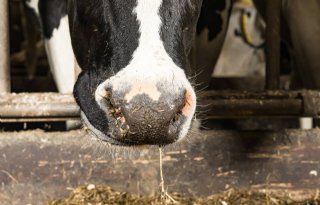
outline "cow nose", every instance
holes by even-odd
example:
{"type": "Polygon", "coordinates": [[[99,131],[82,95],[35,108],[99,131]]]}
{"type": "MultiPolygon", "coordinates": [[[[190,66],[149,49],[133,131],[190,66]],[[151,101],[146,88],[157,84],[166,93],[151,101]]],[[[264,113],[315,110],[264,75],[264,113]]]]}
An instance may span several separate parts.
{"type": "Polygon", "coordinates": [[[128,92],[119,92],[115,91],[110,87],[106,87],[101,91],[102,99],[102,106],[107,115],[110,130],[112,137],[121,142],[127,144],[138,145],[147,144],[160,145],[169,144],[177,141],[181,129],[185,121],[189,114],[188,110],[192,103],[190,101],[188,91],[182,90],[177,93],[172,93],[169,91],[161,91],[156,99],[148,94],[142,92],[132,96],[128,99],[128,92]]]}

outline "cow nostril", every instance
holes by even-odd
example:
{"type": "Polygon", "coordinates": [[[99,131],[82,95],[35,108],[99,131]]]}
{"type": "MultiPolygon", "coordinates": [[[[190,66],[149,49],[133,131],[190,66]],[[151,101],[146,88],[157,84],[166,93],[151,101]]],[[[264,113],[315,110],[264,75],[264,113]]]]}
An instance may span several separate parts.
{"type": "Polygon", "coordinates": [[[173,119],[172,118],[172,123],[175,123],[179,121],[181,117],[182,112],[180,109],[175,115],[173,119]]]}
{"type": "Polygon", "coordinates": [[[180,124],[179,123],[181,118],[182,112],[180,109],[174,116],[171,120],[171,124],[174,125],[180,124]]]}
{"type": "Polygon", "coordinates": [[[179,126],[182,122],[183,115],[185,117],[191,116],[190,115],[190,113],[192,113],[193,106],[194,104],[194,100],[192,94],[192,93],[187,90],[186,90],[184,94],[184,103],[179,107],[177,112],[175,114],[171,121],[171,125],[172,125],[175,127],[179,126]]]}
{"type": "Polygon", "coordinates": [[[186,117],[187,117],[193,114],[195,107],[196,101],[194,96],[191,91],[186,91],[185,94],[185,101],[184,105],[181,110],[182,114],[186,117]]]}
{"type": "Polygon", "coordinates": [[[179,108],[178,112],[176,112],[172,119],[171,119],[169,127],[169,134],[173,134],[178,132],[176,131],[178,131],[180,126],[182,123],[182,110],[180,109],[179,108]]]}
{"type": "Polygon", "coordinates": [[[126,121],[126,120],[123,116],[122,114],[122,117],[117,118],[117,120],[116,127],[119,128],[122,136],[126,136],[128,134],[129,130],[129,126],[126,121]]]}
{"type": "Polygon", "coordinates": [[[107,89],[105,89],[104,96],[103,96],[106,103],[106,108],[110,118],[111,117],[113,122],[120,132],[122,137],[125,137],[128,133],[130,128],[121,110],[121,107],[116,106],[116,104],[113,100],[111,91],[107,89]]]}

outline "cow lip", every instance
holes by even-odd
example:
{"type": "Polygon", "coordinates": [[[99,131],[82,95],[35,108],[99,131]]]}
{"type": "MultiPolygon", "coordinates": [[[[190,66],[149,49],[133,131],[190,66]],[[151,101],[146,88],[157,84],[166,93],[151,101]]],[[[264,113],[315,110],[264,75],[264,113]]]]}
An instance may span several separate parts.
{"type": "Polygon", "coordinates": [[[88,124],[85,123],[88,127],[85,129],[89,135],[94,137],[94,138],[99,140],[103,142],[110,143],[112,145],[114,145],[125,146],[126,144],[114,138],[104,134],[101,132],[99,130],[97,134],[97,130],[90,128],[89,128],[88,124]]]}
{"type": "Polygon", "coordinates": [[[160,146],[172,144],[178,141],[176,140],[170,143],[161,143],[163,144],[151,143],[151,142],[146,144],[141,142],[134,142],[127,139],[125,140],[119,140],[104,134],[101,135],[103,136],[102,138],[100,134],[94,133],[94,131],[90,129],[89,129],[93,134],[94,137],[98,140],[103,142],[108,143],[111,145],[122,146],[130,147],[131,146],[146,146],[144,145],[156,146],[154,145],[160,146]]]}
{"type": "MultiPolygon", "coordinates": [[[[107,94],[103,96],[105,103],[105,110],[106,116],[109,122],[109,127],[113,127],[113,132],[108,135],[103,135],[101,140],[105,140],[103,139],[107,137],[107,141],[111,139],[119,144],[128,146],[143,145],[147,144],[154,145],[159,145],[170,144],[174,143],[177,139],[173,140],[175,141],[168,140],[168,142],[157,143],[156,141],[152,141],[147,140],[143,141],[135,140],[130,139],[129,135],[136,135],[135,131],[133,131],[131,126],[127,122],[127,118],[122,111],[120,106],[118,106],[116,102],[112,100],[112,92],[107,90],[107,94]],[[118,137],[111,137],[116,136],[118,137]]],[[[184,117],[182,112],[182,108],[186,105],[181,105],[177,110],[176,114],[171,120],[168,129],[168,136],[173,133],[176,133],[179,128],[183,122],[184,117]]],[[[140,137],[136,138],[137,139],[140,137]]]]}
{"type": "MultiPolygon", "coordinates": [[[[102,90],[101,88],[100,90],[97,95],[98,95],[100,99],[98,100],[99,104],[103,104],[104,107],[102,108],[104,111],[109,122],[109,126],[111,127],[116,124],[117,129],[120,133],[121,137],[123,138],[128,135],[128,134],[130,127],[128,124],[126,119],[121,110],[121,107],[117,106],[115,102],[112,99],[112,92],[108,89],[106,89],[104,85],[102,90]]],[[[107,136],[104,134],[103,138],[110,138],[114,140],[119,141],[117,139],[107,136]]]]}
{"type": "MultiPolygon", "coordinates": [[[[85,129],[89,134],[90,135],[96,139],[106,143],[109,143],[110,145],[123,146],[128,146],[126,147],[133,146],[143,146],[147,144],[138,143],[128,140],[129,139],[123,140],[114,138],[98,130],[92,126],[83,112],[81,112],[81,116],[84,126],[85,124],[86,129],[85,129]]],[[[151,143],[148,145],[157,145],[155,144],[151,144],[151,143]]],[[[174,143],[173,141],[172,143],[174,143]]]]}
{"type": "Polygon", "coordinates": [[[99,140],[103,141],[104,142],[109,143],[112,145],[126,146],[130,146],[130,144],[127,144],[114,138],[110,136],[105,134],[97,129],[92,125],[91,124],[84,113],[82,111],[81,113],[81,118],[86,128],[85,130],[92,136],[99,140]]]}
{"type": "MultiPolygon", "coordinates": [[[[120,137],[118,138],[113,137],[112,134],[104,133],[101,131],[95,128],[89,121],[86,116],[84,112],[81,112],[81,118],[85,127],[85,129],[89,135],[102,142],[109,143],[110,145],[123,146],[127,146],[127,147],[131,146],[158,145],[167,145],[172,144],[178,141],[179,137],[175,138],[174,140],[160,143],[158,143],[155,141],[148,141],[147,143],[143,141],[133,141],[127,138],[120,137]]],[[[183,124],[185,123],[185,119],[186,117],[182,114],[180,108],[178,112],[177,112],[175,117],[177,117],[176,121],[171,121],[170,123],[171,129],[175,130],[183,124]]],[[[106,113],[106,115],[110,117],[110,113],[106,113]]],[[[169,128],[168,133],[170,136],[170,130],[169,128]]],[[[129,130],[128,134],[131,134],[129,130]]]]}

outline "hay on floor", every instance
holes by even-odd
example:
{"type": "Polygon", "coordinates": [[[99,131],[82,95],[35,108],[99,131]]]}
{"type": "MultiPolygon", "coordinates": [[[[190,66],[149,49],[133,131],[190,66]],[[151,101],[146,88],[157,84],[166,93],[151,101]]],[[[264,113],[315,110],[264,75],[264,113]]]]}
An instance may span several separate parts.
{"type": "Polygon", "coordinates": [[[161,195],[153,197],[142,196],[138,196],[123,192],[117,192],[108,186],[100,185],[90,185],[86,186],[82,186],[74,189],[69,198],[54,200],[48,203],[48,205],[94,205],[92,204],[106,205],[146,205],[178,204],[185,205],[320,205],[320,198],[301,201],[295,201],[289,198],[282,198],[263,193],[247,191],[238,191],[232,190],[219,194],[204,198],[190,197],[183,197],[182,195],[175,193],[170,193],[170,195],[175,201],[168,198],[165,202],[161,199],[161,195]]]}

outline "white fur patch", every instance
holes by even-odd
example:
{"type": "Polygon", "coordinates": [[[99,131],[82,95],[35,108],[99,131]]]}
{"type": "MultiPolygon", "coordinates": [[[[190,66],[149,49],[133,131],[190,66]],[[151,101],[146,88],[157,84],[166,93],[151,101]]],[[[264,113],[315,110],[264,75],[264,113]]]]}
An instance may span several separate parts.
{"type": "MultiPolygon", "coordinates": [[[[112,85],[113,91],[122,91],[129,87],[131,91],[126,97],[129,102],[134,96],[133,94],[148,94],[152,100],[158,100],[160,96],[157,87],[172,93],[172,95],[179,94],[186,90],[190,93],[192,100],[196,101],[196,97],[193,89],[186,77],[184,71],[175,64],[172,59],[166,51],[160,36],[160,31],[162,23],[159,11],[162,4],[162,0],[138,0],[137,5],[133,12],[135,14],[140,25],[139,29],[140,35],[139,44],[133,55],[131,62],[114,76],[107,80],[99,86],[96,92],[96,99],[97,101],[101,100],[101,94],[99,94],[106,85],[112,85]],[[149,85],[147,86],[139,86],[141,85],[149,85]]],[[[184,138],[188,131],[196,106],[196,102],[190,110],[191,115],[189,116],[180,133],[180,138],[184,138]]]]}
{"type": "Polygon", "coordinates": [[[37,15],[38,16],[40,16],[39,9],[39,5],[38,7],[39,3],[39,0],[30,0],[26,2],[27,6],[33,9],[37,15]]]}
{"type": "Polygon", "coordinates": [[[151,84],[149,85],[142,82],[141,83],[133,85],[133,86],[129,92],[129,93],[126,94],[125,99],[128,102],[130,102],[135,96],[143,94],[147,94],[152,100],[157,101],[158,101],[161,95],[161,93],[159,92],[157,87],[153,84],[151,84]]]}
{"type": "Polygon", "coordinates": [[[54,30],[53,33],[52,38],[45,40],[45,43],[48,59],[52,73],[58,88],[59,92],[64,93],[70,93],[73,91],[73,87],[75,83],[75,78],[76,80],[74,68],[75,68],[75,63],[74,56],[72,48],[68,22],[68,17],[66,16],[61,19],[59,28],[54,30]]]}
{"type": "MultiPolygon", "coordinates": [[[[244,10],[246,12],[250,12],[251,16],[247,18],[247,23],[243,26],[247,27],[249,34],[252,35],[252,38],[255,45],[261,45],[264,40],[263,36],[264,30],[264,24],[261,17],[256,9],[253,5],[244,7],[242,3],[234,3],[227,32],[225,41],[218,60],[213,71],[212,76],[233,77],[237,76],[241,77],[248,76],[265,76],[265,51],[262,49],[258,49],[250,47],[241,37],[235,35],[235,30],[241,31],[242,26],[239,20],[242,16],[248,14],[243,14],[244,10]]],[[[225,15],[225,19],[229,16],[225,15]]]]}

